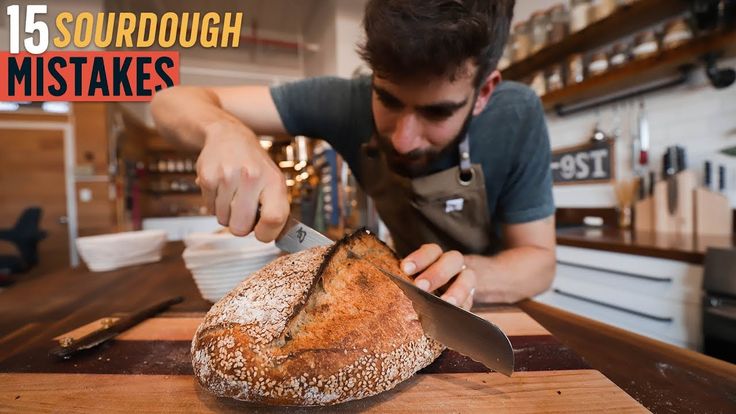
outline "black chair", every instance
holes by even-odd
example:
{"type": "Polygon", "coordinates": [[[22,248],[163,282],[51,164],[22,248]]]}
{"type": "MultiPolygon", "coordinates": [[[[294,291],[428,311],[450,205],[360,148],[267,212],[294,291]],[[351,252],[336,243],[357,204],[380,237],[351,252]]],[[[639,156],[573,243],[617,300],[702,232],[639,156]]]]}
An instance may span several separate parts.
{"type": "Polygon", "coordinates": [[[6,241],[12,243],[18,251],[20,255],[0,255],[0,285],[12,283],[13,279],[7,277],[7,276],[27,271],[38,263],[38,243],[46,237],[47,233],[39,228],[42,214],[42,209],[39,207],[30,207],[23,211],[13,228],[9,229],[0,229],[0,241],[6,241]]]}

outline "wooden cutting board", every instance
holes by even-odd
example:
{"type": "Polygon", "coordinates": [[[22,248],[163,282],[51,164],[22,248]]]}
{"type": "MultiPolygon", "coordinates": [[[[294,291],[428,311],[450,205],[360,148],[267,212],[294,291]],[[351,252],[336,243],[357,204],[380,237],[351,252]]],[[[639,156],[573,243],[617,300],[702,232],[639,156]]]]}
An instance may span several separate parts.
{"type": "MultiPolygon", "coordinates": [[[[484,366],[450,350],[445,351],[435,362],[392,390],[376,396],[335,406],[305,409],[263,406],[214,397],[197,383],[192,374],[189,350],[191,338],[202,319],[202,314],[168,314],[148,320],[124,333],[116,339],[67,361],[56,361],[46,356],[51,345],[27,350],[0,364],[0,412],[44,412],[97,411],[134,413],[139,411],[169,413],[174,412],[351,412],[400,413],[411,412],[434,413],[460,412],[464,413],[593,412],[649,412],[598,371],[588,367],[584,361],[525,313],[516,308],[475,312],[498,325],[511,338],[516,360],[516,371],[510,378],[488,370],[484,366]]],[[[100,326],[99,320],[63,336],[78,337],[100,326]]]]}

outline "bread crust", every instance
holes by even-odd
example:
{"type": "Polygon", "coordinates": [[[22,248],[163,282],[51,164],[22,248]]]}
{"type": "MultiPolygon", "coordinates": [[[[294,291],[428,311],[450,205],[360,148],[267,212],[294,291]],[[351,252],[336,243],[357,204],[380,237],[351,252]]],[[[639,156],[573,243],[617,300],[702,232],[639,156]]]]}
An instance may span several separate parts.
{"type": "Polygon", "coordinates": [[[402,274],[396,254],[367,230],[360,230],[329,247],[320,247],[281,257],[252,275],[213,306],[196,332],[191,349],[195,376],[204,387],[219,396],[266,404],[304,406],[329,405],[366,397],[391,389],[434,360],[443,350],[442,345],[425,336],[411,302],[391,280],[366,263],[347,257],[347,248],[398,274],[402,274]]]}

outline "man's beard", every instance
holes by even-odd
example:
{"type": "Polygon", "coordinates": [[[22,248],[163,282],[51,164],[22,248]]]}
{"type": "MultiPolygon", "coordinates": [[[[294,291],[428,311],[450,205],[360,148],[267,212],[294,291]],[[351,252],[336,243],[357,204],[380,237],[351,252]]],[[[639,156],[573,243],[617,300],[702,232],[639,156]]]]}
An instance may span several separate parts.
{"type": "Polygon", "coordinates": [[[443,158],[452,155],[457,155],[457,151],[459,144],[464,138],[467,133],[468,128],[473,115],[471,110],[463,123],[463,125],[458,134],[446,145],[440,149],[415,149],[405,154],[401,154],[396,151],[391,142],[390,138],[378,134],[377,139],[379,148],[385,155],[388,166],[394,172],[404,177],[413,178],[424,176],[431,172],[434,163],[443,158]]]}

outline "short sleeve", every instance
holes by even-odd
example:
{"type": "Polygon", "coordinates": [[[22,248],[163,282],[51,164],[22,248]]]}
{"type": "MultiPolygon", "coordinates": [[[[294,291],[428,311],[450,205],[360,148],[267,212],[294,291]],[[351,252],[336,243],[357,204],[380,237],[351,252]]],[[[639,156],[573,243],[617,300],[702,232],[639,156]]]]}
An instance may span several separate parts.
{"type": "Polygon", "coordinates": [[[552,180],[550,167],[551,155],[549,138],[544,116],[544,112],[539,98],[533,94],[529,94],[526,99],[525,110],[520,119],[520,126],[514,147],[514,159],[500,195],[499,206],[500,220],[505,223],[514,224],[529,222],[545,218],[553,214],[555,210],[552,188],[552,180]]]}
{"type": "Polygon", "coordinates": [[[272,87],[270,93],[286,131],[291,135],[302,135],[325,140],[350,163],[357,158],[361,136],[369,134],[372,127],[372,121],[370,109],[370,85],[367,79],[345,79],[334,77],[318,77],[288,83],[272,87]]]}

